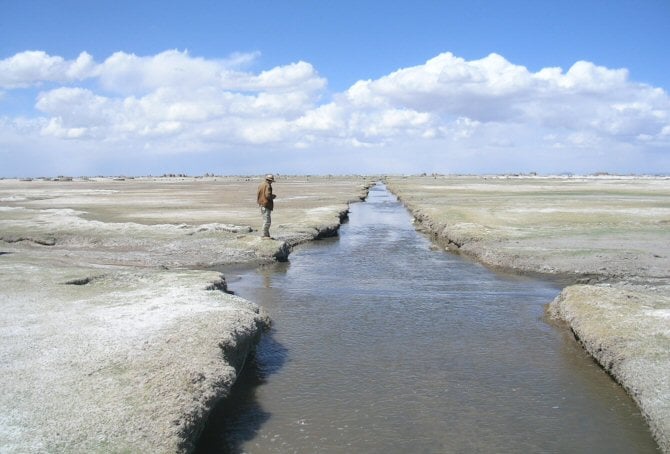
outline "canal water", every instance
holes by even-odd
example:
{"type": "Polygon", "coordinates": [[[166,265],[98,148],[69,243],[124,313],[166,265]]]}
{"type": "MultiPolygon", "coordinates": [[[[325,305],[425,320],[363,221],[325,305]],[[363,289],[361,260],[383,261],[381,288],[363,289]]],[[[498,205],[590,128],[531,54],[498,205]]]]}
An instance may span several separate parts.
{"type": "Polygon", "coordinates": [[[561,291],[556,285],[532,279],[498,274],[458,256],[436,249],[427,238],[415,232],[410,215],[382,185],[373,187],[366,202],[352,205],[349,222],[341,227],[339,238],[314,242],[293,252],[289,262],[242,273],[227,273],[230,288],[239,295],[263,305],[273,320],[273,328],[261,339],[255,359],[246,366],[231,399],[214,411],[197,452],[301,453],[512,452],[656,453],[656,447],[636,406],[620,387],[582,350],[567,329],[544,318],[545,306],[561,291]]]}

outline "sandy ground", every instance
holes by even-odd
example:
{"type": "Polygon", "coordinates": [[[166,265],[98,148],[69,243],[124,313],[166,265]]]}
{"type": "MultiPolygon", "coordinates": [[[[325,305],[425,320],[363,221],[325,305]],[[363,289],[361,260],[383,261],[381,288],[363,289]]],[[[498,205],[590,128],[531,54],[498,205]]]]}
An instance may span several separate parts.
{"type": "Polygon", "coordinates": [[[388,186],[414,214],[417,228],[424,230],[449,249],[466,254],[493,268],[527,274],[537,274],[559,280],[567,285],[559,297],[549,305],[549,314],[566,321],[584,347],[636,400],[662,450],[670,453],[670,178],[616,177],[455,177],[427,176],[387,179],[388,186]]]}
{"type": "Polygon", "coordinates": [[[271,232],[275,240],[260,239],[261,216],[254,199],[259,178],[219,178],[183,178],[99,179],[64,181],[32,181],[0,180],[0,343],[1,385],[0,444],[3,452],[190,452],[209,411],[218,399],[227,394],[256,339],[268,321],[256,305],[226,292],[225,277],[206,268],[223,264],[246,264],[252,266],[276,260],[285,260],[295,244],[336,233],[350,201],[358,201],[365,192],[365,178],[279,177],[274,186],[277,197],[271,232]]]}

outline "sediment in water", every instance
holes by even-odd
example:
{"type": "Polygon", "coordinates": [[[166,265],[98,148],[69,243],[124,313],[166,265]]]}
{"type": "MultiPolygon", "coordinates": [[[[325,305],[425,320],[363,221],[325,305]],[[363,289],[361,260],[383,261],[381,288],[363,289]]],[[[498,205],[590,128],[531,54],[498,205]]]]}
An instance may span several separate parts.
{"type": "Polygon", "coordinates": [[[447,177],[431,177],[387,178],[387,186],[415,216],[417,228],[426,232],[438,243],[449,249],[469,256],[492,268],[510,272],[544,276],[567,285],[548,307],[549,315],[566,322],[580,343],[609,374],[625,388],[638,405],[662,451],[670,453],[670,277],[670,231],[666,228],[670,218],[670,178],[599,178],[447,177]]]}

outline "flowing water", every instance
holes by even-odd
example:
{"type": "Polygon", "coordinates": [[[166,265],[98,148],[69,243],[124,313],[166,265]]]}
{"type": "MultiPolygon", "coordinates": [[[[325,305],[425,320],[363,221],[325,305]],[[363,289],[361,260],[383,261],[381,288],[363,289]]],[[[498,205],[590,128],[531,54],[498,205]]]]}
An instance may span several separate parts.
{"type": "Polygon", "coordinates": [[[234,390],[234,396],[214,412],[197,451],[202,452],[288,453],[528,452],[653,453],[657,449],[637,408],[623,390],[585,354],[565,327],[557,326],[544,318],[545,305],[560,292],[556,285],[531,279],[497,274],[458,256],[434,249],[429,240],[415,231],[407,212],[382,185],[372,188],[367,202],[351,206],[350,221],[341,228],[339,238],[316,242],[292,252],[290,262],[228,276],[230,286],[237,294],[261,304],[273,318],[273,329],[262,337],[255,360],[247,366],[234,390]]]}

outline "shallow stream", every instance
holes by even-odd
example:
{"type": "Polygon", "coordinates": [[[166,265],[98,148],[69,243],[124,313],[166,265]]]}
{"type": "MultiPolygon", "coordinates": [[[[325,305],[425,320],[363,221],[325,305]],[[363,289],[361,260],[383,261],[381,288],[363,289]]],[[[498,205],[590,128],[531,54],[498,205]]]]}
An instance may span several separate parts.
{"type": "Polygon", "coordinates": [[[425,452],[548,452],[631,453],[656,452],[656,446],[636,406],[620,387],[581,349],[567,328],[545,319],[545,306],[561,291],[556,285],[528,278],[497,274],[477,264],[435,248],[428,239],[415,231],[409,214],[381,184],[371,189],[367,202],[352,205],[349,222],[342,226],[339,238],[314,242],[293,252],[289,262],[242,273],[226,273],[232,291],[265,307],[273,320],[273,329],[261,339],[255,360],[248,365],[234,389],[234,396],[214,413],[199,446],[198,452],[302,453],[347,452],[386,453],[425,452]]]}

